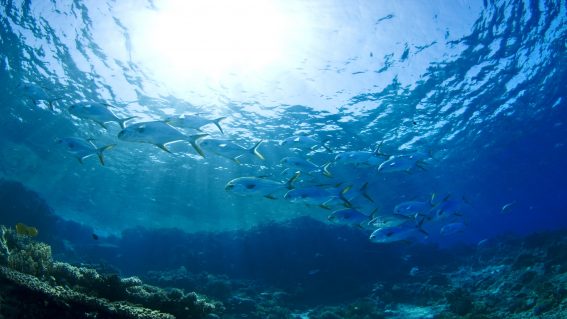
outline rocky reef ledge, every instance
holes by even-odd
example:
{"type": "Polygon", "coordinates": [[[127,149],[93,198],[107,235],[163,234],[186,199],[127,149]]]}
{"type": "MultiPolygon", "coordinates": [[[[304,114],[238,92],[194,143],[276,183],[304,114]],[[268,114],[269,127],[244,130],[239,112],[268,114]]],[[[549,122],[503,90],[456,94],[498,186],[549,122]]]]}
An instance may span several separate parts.
{"type": "Polygon", "coordinates": [[[19,234],[14,230],[0,225],[0,319],[7,318],[85,318],[164,319],[187,318],[219,318],[214,312],[221,311],[222,305],[193,292],[187,293],[181,289],[165,289],[145,284],[138,277],[121,278],[115,274],[100,274],[96,270],[85,267],[78,267],[52,260],[50,246],[35,241],[27,236],[19,234]]]}

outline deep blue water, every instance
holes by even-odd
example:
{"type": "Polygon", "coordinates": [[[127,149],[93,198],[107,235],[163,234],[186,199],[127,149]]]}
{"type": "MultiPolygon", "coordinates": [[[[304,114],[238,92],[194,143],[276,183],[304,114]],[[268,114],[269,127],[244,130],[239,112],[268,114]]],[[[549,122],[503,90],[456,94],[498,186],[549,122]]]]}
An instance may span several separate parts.
{"type": "MultiPolygon", "coordinates": [[[[427,245],[451,246],[512,233],[525,234],[567,227],[567,139],[567,5],[565,1],[443,1],[431,2],[331,1],[215,2],[199,5],[157,1],[1,1],[0,14],[0,138],[0,176],[3,182],[0,224],[23,222],[38,227],[41,239],[54,243],[54,252],[81,260],[104,260],[132,273],[177,267],[190,262],[194,270],[282,279],[277,284],[297,281],[310,270],[339,274],[352,273],[351,288],[355,291],[383,260],[404,255],[415,246],[373,244],[368,239],[373,227],[350,227],[331,225],[326,216],[345,205],[340,203],[328,209],[287,201],[281,192],[269,199],[262,196],[239,196],[225,190],[226,183],[238,177],[253,176],[284,182],[295,172],[280,161],[292,155],[322,165],[328,162],[333,178],[302,172],[295,187],[342,188],[349,184],[351,196],[365,184],[372,202],[359,195],[351,204],[366,214],[389,215],[397,204],[412,200],[459,201],[458,221],[465,225],[462,233],[440,236],[440,228],[451,221],[422,223],[430,237],[421,241],[427,245]],[[109,122],[106,129],[93,121],[72,115],[68,107],[79,102],[103,103],[120,118],[136,116],[126,125],[193,113],[208,119],[227,117],[220,122],[224,135],[213,124],[202,127],[208,138],[228,139],[248,149],[258,142],[265,161],[246,153],[238,164],[205,148],[205,158],[199,157],[187,142],[169,144],[170,154],[153,145],[118,140],[119,125],[109,122]],[[377,156],[370,165],[354,166],[335,161],[336,156],[346,151],[372,151],[380,145],[380,152],[391,156],[427,153],[423,169],[414,166],[409,172],[378,172],[378,166],[387,156],[377,156]],[[66,136],[93,139],[97,146],[117,144],[105,153],[104,167],[94,155],[81,163],[55,141],[66,136]],[[326,145],[312,150],[292,150],[282,140],[306,135],[326,145]],[[38,204],[28,204],[28,190],[39,194],[38,204]],[[91,241],[92,232],[105,239],[105,245],[91,241]],[[289,268],[277,273],[283,259],[289,268]],[[350,258],[358,263],[336,263],[350,258]]],[[[326,289],[324,282],[310,286],[326,289]]],[[[399,270],[406,275],[409,264],[399,270]]]]}

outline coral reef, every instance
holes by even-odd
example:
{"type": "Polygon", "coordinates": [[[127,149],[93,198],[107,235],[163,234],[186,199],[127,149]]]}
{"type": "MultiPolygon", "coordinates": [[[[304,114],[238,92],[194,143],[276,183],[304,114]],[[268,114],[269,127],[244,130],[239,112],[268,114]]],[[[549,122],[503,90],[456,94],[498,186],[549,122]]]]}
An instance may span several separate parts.
{"type": "Polygon", "coordinates": [[[145,284],[137,277],[120,278],[117,274],[98,273],[94,268],[78,267],[63,262],[53,262],[49,245],[37,242],[26,236],[17,234],[14,230],[0,225],[0,299],[0,317],[67,318],[149,318],[161,319],[186,318],[212,318],[207,315],[222,311],[222,304],[214,302],[209,302],[195,293],[187,293],[181,289],[164,289],[145,284]]]}

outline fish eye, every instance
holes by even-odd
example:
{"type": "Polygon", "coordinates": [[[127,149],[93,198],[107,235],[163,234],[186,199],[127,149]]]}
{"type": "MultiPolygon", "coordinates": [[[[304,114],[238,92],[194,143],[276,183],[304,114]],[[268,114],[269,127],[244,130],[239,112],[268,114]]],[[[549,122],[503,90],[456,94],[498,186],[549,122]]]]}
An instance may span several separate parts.
{"type": "Polygon", "coordinates": [[[387,238],[388,237],[390,237],[395,233],[391,231],[390,231],[385,234],[387,238]]]}
{"type": "Polygon", "coordinates": [[[246,184],[246,188],[248,189],[252,189],[255,188],[256,185],[254,184],[246,184]]]}
{"type": "Polygon", "coordinates": [[[307,194],[301,194],[300,197],[302,198],[306,198],[307,196],[307,194]]]}

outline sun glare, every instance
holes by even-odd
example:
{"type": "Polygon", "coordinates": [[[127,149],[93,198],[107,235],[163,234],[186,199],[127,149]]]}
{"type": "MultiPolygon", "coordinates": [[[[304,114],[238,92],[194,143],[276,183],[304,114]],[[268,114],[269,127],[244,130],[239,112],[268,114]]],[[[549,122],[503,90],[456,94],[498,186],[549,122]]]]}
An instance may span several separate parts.
{"type": "Polygon", "coordinates": [[[267,0],[169,0],[158,4],[158,10],[151,12],[140,21],[143,26],[134,41],[135,49],[140,57],[148,61],[156,68],[168,68],[170,72],[181,73],[185,72],[198,73],[217,77],[227,73],[238,73],[244,70],[256,70],[267,66],[281,59],[288,35],[286,31],[290,25],[290,17],[285,15],[275,2],[267,0]]]}

